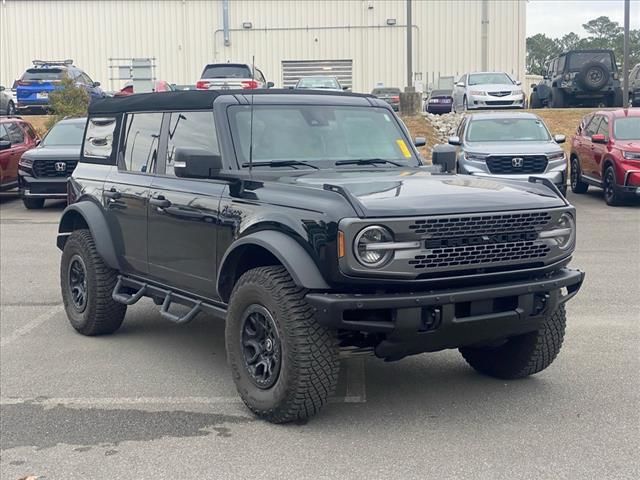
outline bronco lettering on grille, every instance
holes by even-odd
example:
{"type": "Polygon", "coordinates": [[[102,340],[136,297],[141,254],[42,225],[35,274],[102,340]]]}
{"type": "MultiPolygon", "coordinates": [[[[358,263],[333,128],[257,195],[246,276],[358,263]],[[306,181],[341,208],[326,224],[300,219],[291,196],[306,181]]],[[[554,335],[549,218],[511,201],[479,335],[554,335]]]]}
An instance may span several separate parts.
{"type": "Polygon", "coordinates": [[[466,237],[459,237],[436,239],[429,239],[425,241],[425,248],[429,249],[475,245],[495,244],[525,241],[534,241],[539,235],[535,232],[522,232],[520,233],[510,233],[472,236],[466,237]]]}

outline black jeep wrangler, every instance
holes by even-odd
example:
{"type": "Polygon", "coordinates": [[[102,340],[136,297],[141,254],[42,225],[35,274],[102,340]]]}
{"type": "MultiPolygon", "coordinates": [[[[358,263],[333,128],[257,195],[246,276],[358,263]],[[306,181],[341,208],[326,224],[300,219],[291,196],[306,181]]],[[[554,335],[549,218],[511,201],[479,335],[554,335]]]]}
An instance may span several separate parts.
{"type": "Polygon", "coordinates": [[[177,323],[187,323],[202,311],[226,320],[226,354],[241,398],[254,413],[275,423],[311,417],[325,403],[336,385],[340,355],[370,353],[388,361],[409,355],[457,347],[473,369],[506,380],[543,371],[559,353],[565,329],[565,302],[579,290],[585,274],[567,267],[575,246],[575,210],[550,183],[499,181],[444,173],[423,165],[409,134],[388,103],[368,95],[259,89],[251,94],[240,91],[192,91],[144,94],[95,101],[90,108],[80,162],[69,183],[70,204],[61,216],[57,246],[62,250],[61,291],[70,324],[83,335],[110,334],[120,327],[128,306],[147,296],[156,301],[164,318],[177,323]]]}
{"type": "Polygon", "coordinates": [[[547,106],[553,108],[562,108],[571,106],[600,107],[621,107],[623,103],[622,91],[617,67],[613,50],[591,49],[593,50],[573,50],[563,53],[549,61],[543,78],[538,85],[532,85],[532,93],[530,97],[530,108],[541,108],[547,106]]]}

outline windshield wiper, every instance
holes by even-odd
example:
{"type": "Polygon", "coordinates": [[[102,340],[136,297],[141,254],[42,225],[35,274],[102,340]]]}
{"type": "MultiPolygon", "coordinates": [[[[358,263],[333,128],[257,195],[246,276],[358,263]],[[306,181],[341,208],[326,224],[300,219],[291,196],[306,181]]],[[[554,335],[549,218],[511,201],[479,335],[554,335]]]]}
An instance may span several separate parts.
{"type": "Polygon", "coordinates": [[[242,168],[246,168],[251,166],[255,167],[266,166],[271,167],[304,166],[315,169],[319,170],[319,167],[309,163],[301,161],[293,160],[283,160],[281,161],[260,161],[246,162],[242,164],[242,168]]]}
{"type": "Polygon", "coordinates": [[[398,167],[403,166],[396,162],[389,160],[378,158],[371,158],[369,159],[356,159],[342,160],[336,161],[335,165],[365,165],[382,164],[386,163],[391,164],[398,167]]]}

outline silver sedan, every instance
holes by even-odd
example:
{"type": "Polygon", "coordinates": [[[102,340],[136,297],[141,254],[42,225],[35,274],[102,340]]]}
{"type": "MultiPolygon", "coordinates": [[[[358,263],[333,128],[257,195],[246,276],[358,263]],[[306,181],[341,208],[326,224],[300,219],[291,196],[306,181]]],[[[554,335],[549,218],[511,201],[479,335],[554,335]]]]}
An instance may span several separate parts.
{"type": "Polygon", "coordinates": [[[453,95],[453,108],[456,112],[479,109],[525,108],[525,97],[521,87],[521,82],[513,80],[509,75],[503,72],[478,72],[463,75],[454,86],[453,95]]]}

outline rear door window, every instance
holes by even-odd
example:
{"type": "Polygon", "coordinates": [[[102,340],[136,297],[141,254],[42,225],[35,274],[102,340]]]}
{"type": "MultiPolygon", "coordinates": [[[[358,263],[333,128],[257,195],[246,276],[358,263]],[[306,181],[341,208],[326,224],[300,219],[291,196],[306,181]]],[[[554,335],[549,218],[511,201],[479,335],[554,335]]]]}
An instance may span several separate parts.
{"type": "Polygon", "coordinates": [[[138,113],[134,114],[130,114],[126,117],[123,156],[119,168],[130,172],[145,173],[154,173],[158,158],[159,148],[159,141],[163,116],[163,113],[138,113]]]}
{"type": "Polygon", "coordinates": [[[247,66],[241,65],[221,64],[223,65],[208,65],[204,70],[201,78],[252,78],[251,72],[247,66]]]}
{"type": "Polygon", "coordinates": [[[196,148],[204,150],[211,154],[220,154],[214,122],[213,111],[193,111],[191,112],[175,112],[171,113],[168,132],[166,159],[166,165],[165,170],[168,175],[174,175],[174,165],[176,148],[184,147],[187,148],[196,148]]]}
{"type": "Polygon", "coordinates": [[[24,133],[22,129],[15,122],[11,122],[6,124],[6,128],[9,136],[9,140],[10,140],[12,144],[20,144],[24,143],[24,133]]]}
{"type": "Polygon", "coordinates": [[[609,135],[609,123],[608,118],[603,116],[597,132],[598,134],[602,134],[606,136],[607,138],[609,135]]]}
{"type": "Polygon", "coordinates": [[[587,126],[584,131],[585,136],[589,136],[589,137],[597,133],[602,117],[599,115],[595,115],[592,119],[587,126]]]}
{"type": "Polygon", "coordinates": [[[110,117],[103,117],[97,118],[95,117],[88,120],[85,136],[83,156],[88,158],[106,160],[110,159],[112,155],[114,136],[117,123],[116,118],[110,117]]]}

